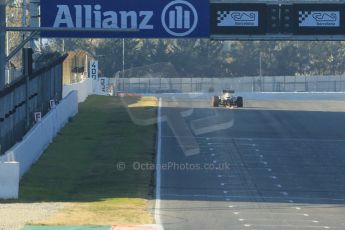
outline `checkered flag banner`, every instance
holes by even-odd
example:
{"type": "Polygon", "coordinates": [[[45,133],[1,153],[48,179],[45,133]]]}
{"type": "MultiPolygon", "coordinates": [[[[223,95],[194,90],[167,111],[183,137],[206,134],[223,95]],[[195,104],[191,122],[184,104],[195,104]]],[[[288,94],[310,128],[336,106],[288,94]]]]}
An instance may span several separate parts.
{"type": "Polygon", "coordinates": [[[230,11],[218,11],[217,14],[217,25],[220,26],[224,23],[224,21],[230,20],[231,18],[230,19],[231,15],[230,17],[230,11]]]}
{"type": "Polygon", "coordinates": [[[311,14],[311,11],[299,11],[299,24],[303,23],[311,14]]]}
{"type": "Polygon", "coordinates": [[[258,26],[258,11],[217,11],[217,26],[222,27],[253,27],[258,26]]]}
{"type": "Polygon", "coordinates": [[[299,11],[299,26],[302,27],[339,27],[340,25],[340,11],[299,11]]]}

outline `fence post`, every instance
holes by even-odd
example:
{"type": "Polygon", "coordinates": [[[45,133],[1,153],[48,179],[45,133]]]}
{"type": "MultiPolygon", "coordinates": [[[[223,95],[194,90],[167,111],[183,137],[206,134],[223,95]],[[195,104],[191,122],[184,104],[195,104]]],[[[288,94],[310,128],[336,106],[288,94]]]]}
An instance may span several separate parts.
{"type": "Polygon", "coordinates": [[[191,76],[190,81],[191,79],[190,86],[191,91],[189,92],[193,92],[193,78],[191,76]]]}
{"type": "Polygon", "coordinates": [[[30,76],[32,73],[32,58],[33,50],[30,48],[24,48],[23,51],[23,74],[26,80],[26,129],[27,131],[30,127],[30,123],[29,98],[30,80],[30,76]]]}
{"type": "Polygon", "coordinates": [[[151,93],[151,79],[149,78],[148,86],[147,93],[151,93]]]}
{"type": "Polygon", "coordinates": [[[252,80],[252,92],[254,92],[255,86],[255,77],[253,77],[252,80]]]}
{"type": "Polygon", "coordinates": [[[5,58],[6,60],[6,52],[5,54],[6,46],[6,0],[0,0],[0,90],[4,89],[5,85],[5,67],[6,63],[5,58]]]}
{"type": "Polygon", "coordinates": [[[180,90],[183,94],[183,80],[184,79],[180,78],[180,90]]]}

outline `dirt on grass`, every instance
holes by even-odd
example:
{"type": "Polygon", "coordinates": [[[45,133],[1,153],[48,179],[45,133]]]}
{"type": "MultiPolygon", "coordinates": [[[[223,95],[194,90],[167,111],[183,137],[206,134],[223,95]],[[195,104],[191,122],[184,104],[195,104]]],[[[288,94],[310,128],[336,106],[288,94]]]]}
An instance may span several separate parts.
{"type": "Polygon", "coordinates": [[[63,225],[70,226],[97,225],[103,226],[106,225],[114,225],[149,224],[153,223],[153,219],[149,209],[148,211],[149,201],[145,199],[127,198],[129,199],[114,199],[98,202],[76,203],[66,203],[65,207],[52,215],[50,217],[43,220],[34,221],[28,224],[35,225],[42,225],[59,226],[63,225]]]}

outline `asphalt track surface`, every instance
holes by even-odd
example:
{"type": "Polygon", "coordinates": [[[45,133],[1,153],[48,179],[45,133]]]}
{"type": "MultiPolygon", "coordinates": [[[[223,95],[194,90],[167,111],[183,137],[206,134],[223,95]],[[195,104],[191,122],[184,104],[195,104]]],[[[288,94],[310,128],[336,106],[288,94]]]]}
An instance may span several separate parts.
{"type": "Polygon", "coordinates": [[[304,229],[345,229],[345,102],[317,101],[301,101],[247,102],[244,109],[209,108],[209,102],[169,101],[163,100],[161,110],[162,119],[161,128],[161,174],[159,218],[165,230],[191,230],[210,229],[214,230],[233,229],[281,230],[304,229]]]}

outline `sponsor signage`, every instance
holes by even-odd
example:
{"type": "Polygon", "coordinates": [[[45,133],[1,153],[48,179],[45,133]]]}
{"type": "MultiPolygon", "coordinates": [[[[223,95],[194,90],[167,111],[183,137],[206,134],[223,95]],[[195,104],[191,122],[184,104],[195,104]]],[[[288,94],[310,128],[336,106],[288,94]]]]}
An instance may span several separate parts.
{"type": "Polygon", "coordinates": [[[100,77],[102,78],[99,78],[99,87],[98,94],[101,95],[110,95],[111,91],[110,87],[109,78],[104,77],[100,77]]]}
{"type": "Polygon", "coordinates": [[[305,35],[312,34],[310,35],[327,34],[332,35],[345,34],[345,22],[344,24],[345,16],[345,4],[294,4],[294,9],[295,27],[294,34],[301,34],[305,35]]]}
{"type": "Polygon", "coordinates": [[[266,12],[266,4],[246,4],[238,3],[230,4],[222,3],[218,4],[214,3],[216,4],[211,4],[211,34],[265,34],[266,32],[267,19],[266,12]]]}
{"type": "Polygon", "coordinates": [[[110,38],[114,37],[145,38],[160,38],[183,37],[209,37],[209,0],[174,0],[170,1],[154,0],[115,0],[111,1],[107,0],[41,0],[41,27],[68,28],[72,28],[121,29],[138,29],[138,32],[96,32],[92,33],[88,32],[42,32],[40,36],[47,37],[88,37],[110,38]]]}
{"type": "Polygon", "coordinates": [[[218,37],[221,39],[234,39],[238,38],[243,39],[252,39],[256,38],[263,39],[274,39],[275,37],[281,39],[303,39],[307,40],[318,36],[322,39],[331,38],[338,35],[341,39],[345,34],[345,4],[316,4],[312,3],[306,4],[270,4],[260,3],[256,4],[238,3],[213,3],[211,6],[211,37],[218,37]]]}
{"type": "Polygon", "coordinates": [[[218,15],[217,22],[217,26],[222,27],[258,27],[259,25],[259,12],[257,11],[217,11],[217,17],[218,15]]]}
{"type": "Polygon", "coordinates": [[[99,72],[98,65],[98,61],[94,60],[91,60],[89,66],[89,68],[90,78],[94,80],[98,80],[98,70],[99,72]]]}
{"type": "Polygon", "coordinates": [[[299,12],[298,10],[299,16],[299,27],[340,27],[340,11],[306,11],[300,10],[299,12]]]}

